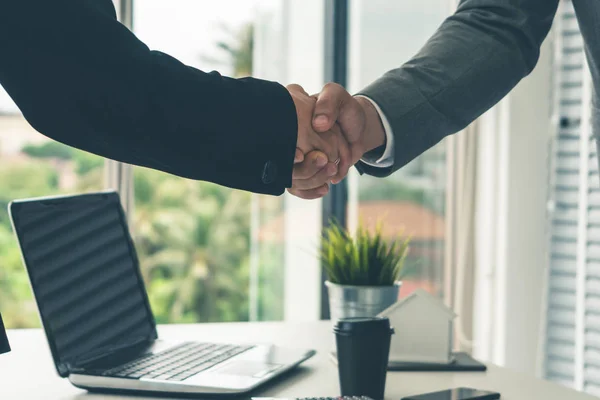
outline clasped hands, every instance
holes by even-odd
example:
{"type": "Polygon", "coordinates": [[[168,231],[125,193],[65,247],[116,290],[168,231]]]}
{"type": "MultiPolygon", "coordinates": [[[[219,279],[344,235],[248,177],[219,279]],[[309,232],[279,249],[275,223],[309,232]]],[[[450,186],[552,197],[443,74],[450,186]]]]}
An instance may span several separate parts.
{"type": "Polygon", "coordinates": [[[365,98],[352,96],[340,85],[331,83],[324,86],[319,94],[310,96],[301,86],[294,84],[286,86],[296,106],[298,125],[298,138],[292,180],[292,187],[287,190],[292,194],[303,199],[315,199],[325,196],[329,191],[329,185],[338,183],[345,178],[350,168],[360,160],[365,153],[384,145],[386,139],[383,125],[375,107],[365,98]]]}

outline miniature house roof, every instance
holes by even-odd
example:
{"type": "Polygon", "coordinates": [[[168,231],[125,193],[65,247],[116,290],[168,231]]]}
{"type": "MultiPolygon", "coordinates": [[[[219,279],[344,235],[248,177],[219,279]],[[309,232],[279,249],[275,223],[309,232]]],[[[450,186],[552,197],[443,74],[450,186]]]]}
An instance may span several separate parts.
{"type": "Polygon", "coordinates": [[[444,304],[439,298],[432,295],[428,292],[422,289],[418,289],[405,298],[397,302],[385,310],[380,313],[379,316],[384,317],[388,317],[397,310],[403,307],[409,303],[418,300],[427,302],[434,307],[436,307],[441,311],[447,315],[448,319],[452,320],[457,316],[455,312],[444,304]]]}

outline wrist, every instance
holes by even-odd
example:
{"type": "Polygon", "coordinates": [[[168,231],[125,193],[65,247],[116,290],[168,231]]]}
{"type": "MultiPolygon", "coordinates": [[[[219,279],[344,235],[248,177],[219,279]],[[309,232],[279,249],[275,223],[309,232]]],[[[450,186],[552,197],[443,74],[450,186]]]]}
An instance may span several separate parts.
{"type": "Polygon", "coordinates": [[[355,98],[362,108],[365,114],[365,130],[362,136],[362,146],[365,153],[369,152],[375,149],[386,145],[386,135],[382,120],[377,110],[369,100],[361,97],[355,97],[355,98]]]}

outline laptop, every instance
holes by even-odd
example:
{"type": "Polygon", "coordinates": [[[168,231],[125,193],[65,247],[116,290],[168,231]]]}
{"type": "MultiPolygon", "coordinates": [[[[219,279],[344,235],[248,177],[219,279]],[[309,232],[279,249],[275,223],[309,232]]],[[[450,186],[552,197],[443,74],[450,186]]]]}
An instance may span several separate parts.
{"type": "Polygon", "coordinates": [[[160,394],[239,394],[249,392],[292,369],[315,354],[313,350],[284,348],[268,345],[192,342],[170,343],[159,339],[154,318],[142,278],[138,259],[118,193],[109,191],[96,193],[17,200],[9,203],[9,213],[58,374],[76,386],[90,391],[149,392],[160,394]]]}
{"type": "Polygon", "coordinates": [[[2,316],[0,313],[0,354],[6,353],[11,351],[9,350],[11,350],[7,335],[2,318],[2,316]]]}

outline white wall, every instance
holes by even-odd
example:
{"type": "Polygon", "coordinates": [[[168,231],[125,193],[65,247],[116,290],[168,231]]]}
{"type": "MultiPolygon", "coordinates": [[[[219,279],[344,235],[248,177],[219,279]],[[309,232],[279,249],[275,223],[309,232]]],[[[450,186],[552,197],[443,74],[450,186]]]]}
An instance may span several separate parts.
{"type": "Polygon", "coordinates": [[[477,279],[474,311],[475,325],[475,356],[529,374],[535,374],[540,340],[540,324],[542,320],[542,284],[547,263],[546,209],[548,189],[548,147],[553,129],[551,122],[552,89],[551,82],[552,62],[551,37],[544,43],[538,64],[533,73],[522,81],[507,98],[483,117],[478,177],[477,236],[479,243],[476,257],[477,279]]]}

